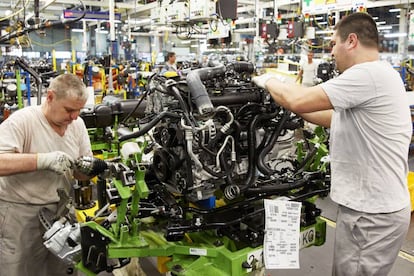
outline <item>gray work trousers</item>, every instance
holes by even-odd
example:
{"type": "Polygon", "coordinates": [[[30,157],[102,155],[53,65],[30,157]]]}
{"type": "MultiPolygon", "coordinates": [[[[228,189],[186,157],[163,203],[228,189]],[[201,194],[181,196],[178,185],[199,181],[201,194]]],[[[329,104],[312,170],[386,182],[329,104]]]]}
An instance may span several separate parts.
{"type": "Polygon", "coordinates": [[[56,211],[58,204],[42,205],[19,204],[7,202],[0,200],[0,276],[26,276],[67,275],[66,271],[68,266],[50,252],[43,244],[42,236],[45,231],[38,218],[38,212],[42,207],[46,207],[51,210],[56,211]]]}
{"type": "Polygon", "coordinates": [[[407,234],[410,222],[410,206],[399,211],[391,213],[371,214],[356,211],[343,206],[339,206],[336,226],[333,271],[332,276],[386,276],[392,268],[407,234]]]}

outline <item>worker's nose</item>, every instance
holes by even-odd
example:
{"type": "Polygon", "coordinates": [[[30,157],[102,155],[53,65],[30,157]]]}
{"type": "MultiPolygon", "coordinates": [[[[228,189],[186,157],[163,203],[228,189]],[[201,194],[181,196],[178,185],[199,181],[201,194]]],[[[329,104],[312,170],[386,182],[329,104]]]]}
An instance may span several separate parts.
{"type": "Polygon", "coordinates": [[[70,117],[72,120],[76,120],[78,118],[80,111],[73,111],[71,112],[70,113],[70,117]]]}

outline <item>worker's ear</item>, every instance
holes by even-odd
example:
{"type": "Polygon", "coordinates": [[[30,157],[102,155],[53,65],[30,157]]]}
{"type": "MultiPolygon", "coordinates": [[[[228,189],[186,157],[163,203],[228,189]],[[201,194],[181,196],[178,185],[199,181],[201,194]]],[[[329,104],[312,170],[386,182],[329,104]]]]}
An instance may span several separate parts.
{"type": "Polygon", "coordinates": [[[354,33],[350,33],[348,36],[347,41],[348,45],[352,47],[355,47],[357,44],[358,40],[358,36],[354,33]]]}
{"type": "Polygon", "coordinates": [[[47,89],[47,93],[46,100],[49,102],[53,101],[54,98],[55,100],[56,96],[56,95],[54,91],[49,89],[48,91],[47,89]]]}

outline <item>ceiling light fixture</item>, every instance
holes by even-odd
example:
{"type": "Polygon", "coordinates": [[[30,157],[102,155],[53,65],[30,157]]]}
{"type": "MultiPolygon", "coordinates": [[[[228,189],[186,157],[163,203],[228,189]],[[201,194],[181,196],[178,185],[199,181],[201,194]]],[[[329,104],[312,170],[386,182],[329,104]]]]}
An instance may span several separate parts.
{"type": "Polygon", "coordinates": [[[314,33],[318,34],[333,34],[334,32],[334,30],[319,30],[314,33]]]}
{"type": "Polygon", "coordinates": [[[406,37],[407,35],[407,33],[392,33],[390,34],[385,34],[384,37],[387,38],[393,38],[402,37],[406,37]]]}
{"type": "Polygon", "coordinates": [[[388,30],[392,29],[392,26],[386,25],[384,26],[380,26],[379,25],[378,30],[388,30]]]}

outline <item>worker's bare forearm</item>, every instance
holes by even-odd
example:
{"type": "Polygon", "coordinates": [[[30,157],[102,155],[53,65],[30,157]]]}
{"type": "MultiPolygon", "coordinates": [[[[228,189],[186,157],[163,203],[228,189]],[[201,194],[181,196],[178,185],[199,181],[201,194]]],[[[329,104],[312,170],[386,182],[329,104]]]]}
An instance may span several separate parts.
{"type": "Polygon", "coordinates": [[[280,105],[294,112],[295,112],[295,104],[301,94],[300,90],[302,90],[301,86],[297,85],[287,84],[280,81],[276,79],[271,79],[266,82],[266,87],[274,101],[280,105]]]}
{"type": "Polygon", "coordinates": [[[0,176],[6,176],[15,174],[35,171],[37,168],[37,154],[19,153],[0,153],[0,176]]]}
{"type": "Polygon", "coordinates": [[[322,126],[328,128],[330,127],[333,110],[325,110],[323,111],[318,111],[309,113],[305,113],[299,114],[304,120],[314,124],[322,126]]]}
{"type": "Polygon", "coordinates": [[[321,86],[305,87],[298,85],[294,84],[290,84],[284,83],[276,79],[269,79],[266,83],[266,87],[272,97],[277,103],[295,113],[300,114],[316,112],[317,111],[330,110],[333,108],[331,103],[328,97],[324,91],[321,86]]]}

